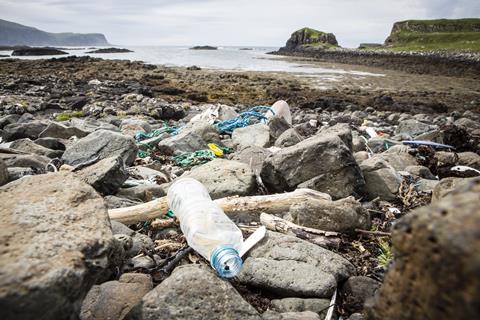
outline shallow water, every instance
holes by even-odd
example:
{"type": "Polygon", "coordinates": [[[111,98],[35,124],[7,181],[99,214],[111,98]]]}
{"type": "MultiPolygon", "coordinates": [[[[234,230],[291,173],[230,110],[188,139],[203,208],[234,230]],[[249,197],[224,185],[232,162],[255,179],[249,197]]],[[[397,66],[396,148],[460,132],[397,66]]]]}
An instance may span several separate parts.
{"type": "MultiPolygon", "coordinates": [[[[180,66],[185,67],[195,65],[204,68],[233,71],[289,72],[287,73],[307,74],[324,77],[328,79],[340,79],[343,75],[358,76],[381,76],[381,74],[366,72],[355,70],[346,70],[333,66],[331,67],[319,66],[312,63],[288,60],[278,56],[268,55],[265,53],[277,50],[279,48],[271,47],[248,47],[252,50],[241,50],[243,47],[221,47],[217,50],[191,50],[187,47],[163,46],[139,46],[131,47],[127,46],[125,47],[135,52],[127,53],[95,54],[88,54],[85,52],[93,50],[86,48],[66,50],[70,55],[83,56],[87,55],[107,59],[126,59],[134,61],[142,61],[152,64],[172,66],[180,66]]],[[[21,59],[43,59],[64,56],[36,56],[34,57],[17,57],[21,59]]],[[[11,54],[11,51],[0,51],[0,54],[11,54]]]]}

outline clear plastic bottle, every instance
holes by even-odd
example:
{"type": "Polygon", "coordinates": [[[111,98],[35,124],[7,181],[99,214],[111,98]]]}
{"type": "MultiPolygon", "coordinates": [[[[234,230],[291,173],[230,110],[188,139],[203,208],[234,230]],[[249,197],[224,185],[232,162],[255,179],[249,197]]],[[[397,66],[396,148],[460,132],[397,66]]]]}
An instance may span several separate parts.
{"type": "Polygon", "coordinates": [[[172,211],[179,220],[181,229],[184,234],[189,245],[196,251],[209,261],[213,267],[221,277],[230,278],[235,276],[242,269],[242,261],[239,255],[243,242],[243,237],[241,231],[225,214],[221,208],[212,201],[208,191],[203,184],[192,178],[181,178],[172,184],[169,189],[167,194],[168,204],[172,211]]]}

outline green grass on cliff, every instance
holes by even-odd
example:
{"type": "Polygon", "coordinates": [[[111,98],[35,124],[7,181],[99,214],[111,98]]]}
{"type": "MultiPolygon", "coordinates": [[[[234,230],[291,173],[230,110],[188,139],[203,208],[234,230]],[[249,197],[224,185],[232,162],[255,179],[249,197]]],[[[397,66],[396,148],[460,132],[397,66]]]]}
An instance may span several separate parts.
{"type": "Polygon", "coordinates": [[[424,25],[450,25],[454,24],[458,26],[462,26],[466,28],[468,28],[472,25],[477,25],[480,23],[480,19],[478,18],[467,18],[463,19],[443,19],[421,20],[408,20],[402,21],[399,23],[407,22],[411,24],[424,25]]]}
{"type": "Polygon", "coordinates": [[[325,32],[324,32],[310,28],[306,27],[296,31],[299,32],[305,32],[305,34],[309,36],[312,40],[318,40],[321,36],[325,34],[325,32]]]}
{"type": "Polygon", "coordinates": [[[413,31],[407,27],[405,30],[403,28],[392,33],[390,37],[393,42],[387,45],[386,48],[396,51],[471,51],[476,52],[480,51],[480,31],[475,31],[480,24],[480,19],[470,18],[472,19],[447,19],[425,20],[410,20],[399,22],[400,24],[407,23],[410,27],[415,29],[415,26],[431,26],[433,31],[413,31]],[[448,26],[446,30],[437,31],[443,27],[448,26]],[[438,30],[435,26],[439,26],[438,30]]]}
{"type": "Polygon", "coordinates": [[[471,51],[480,52],[480,32],[433,32],[429,33],[409,32],[402,31],[395,34],[395,43],[386,47],[396,51],[471,51]]]}

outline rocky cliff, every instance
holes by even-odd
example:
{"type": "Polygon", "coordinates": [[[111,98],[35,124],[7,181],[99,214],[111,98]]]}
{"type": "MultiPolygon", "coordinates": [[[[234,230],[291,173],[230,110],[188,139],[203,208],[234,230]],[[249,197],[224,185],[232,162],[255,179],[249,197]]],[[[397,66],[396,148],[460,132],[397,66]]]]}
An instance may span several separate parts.
{"type": "Polygon", "coordinates": [[[385,45],[393,48],[418,51],[431,50],[459,50],[480,51],[480,19],[439,19],[435,20],[408,20],[394,23],[390,36],[385,40],[385,45]]]}
{"type": "Polygon", "coordinates": [[[99,46],[108,45],[107,40],[103,34],[97,33],[84,34],[74,33],[50,33],[34,28],[0,19],[0,45],[11,46],[23,45],[34,46],[99,46]]]}
{"type": "Polygon", "coordinates": [[[294,32],[288,40],[285,47],[288,50],[292,50],[297,48],[306,46],[323,48],[337,47],[338,43],[334,34],[328,33],[305,27],[301,29],[294,32]]]}

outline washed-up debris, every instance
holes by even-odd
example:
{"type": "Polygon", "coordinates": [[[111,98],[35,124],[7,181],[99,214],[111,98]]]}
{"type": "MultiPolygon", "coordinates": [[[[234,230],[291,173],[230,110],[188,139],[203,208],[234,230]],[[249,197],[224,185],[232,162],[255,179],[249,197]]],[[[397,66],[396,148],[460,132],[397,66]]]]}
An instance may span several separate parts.
{"type": "Polygon", "coordinates": [[[196,180],[191,178],[183,178],[176,181],[169,189],[167,196],[169,206],[177,218],[179,219],[181,228],[190,247],[200,254],[211,263],[212,267],[216,270],[219,276],[226,278],[231,278],[237,275],[242,268],[242,261],[239,253],[243,245],[243,236],[241,230],[228,218],[220,207],[212,201],[205,186],[196,180]]]}
{"type": "Polygon", "coordinates": [[[415,147],[424,146],[429,146],[435,149],[449,149],[453,150],[456,149],[452,146],[434,142],[430,141],[418,140],[406,140],[401,142],[405,145],[407,145],[417,148],[415,147]]]}

